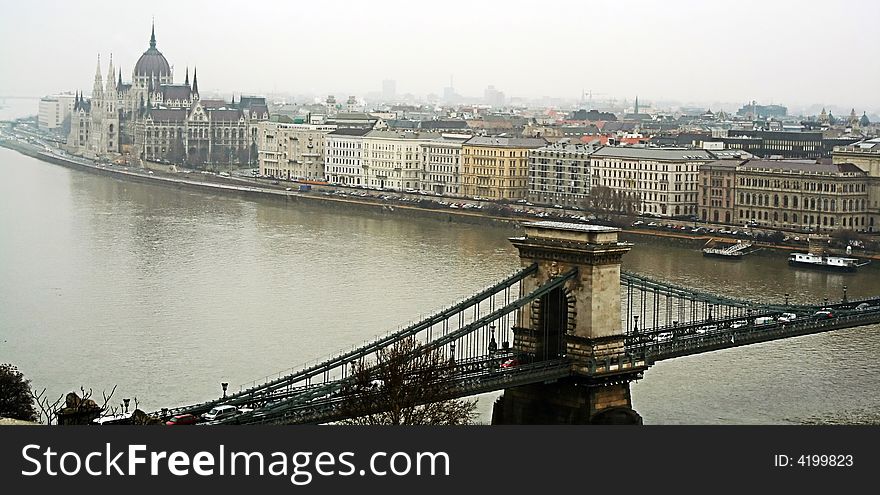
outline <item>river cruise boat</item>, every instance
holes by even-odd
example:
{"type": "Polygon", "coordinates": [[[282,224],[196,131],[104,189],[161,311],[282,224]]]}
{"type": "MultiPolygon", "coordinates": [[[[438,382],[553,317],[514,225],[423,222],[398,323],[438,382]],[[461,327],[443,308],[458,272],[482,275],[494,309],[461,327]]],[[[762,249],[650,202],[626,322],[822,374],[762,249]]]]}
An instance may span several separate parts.
{"type": "Polygon", "coordinates": [[[822,269],[837,271],[852,272],[856,271],[858,267],[866,265],[870,261],[861,261],[855,258],[830,256],[822,256],[806,253],[794,253],[789,256],[789,264],[792,266],[799,266],[822,269]]]}

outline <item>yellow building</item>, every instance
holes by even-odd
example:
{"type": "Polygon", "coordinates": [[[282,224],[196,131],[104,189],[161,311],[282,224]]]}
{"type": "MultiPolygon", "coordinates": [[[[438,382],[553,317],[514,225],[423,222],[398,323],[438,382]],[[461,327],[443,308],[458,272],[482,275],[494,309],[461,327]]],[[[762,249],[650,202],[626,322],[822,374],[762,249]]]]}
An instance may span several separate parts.
{"type": "Polygon", "coordinates": [[[548,145],[546,140],[539,138],[473,137],[463,144],[461,152],[462,165],[461,182],[463,195],[473,197],[481,197],[489,199],[526,199],[528,192],[528,167],[530,150],[548,145]]]}
{"type": "Polygon", "coordinates": [[[851,163],[867,173],[868,191],[867,211],[868,219],[867,231],[872,232],[880,231],[880,138],[873,138],[845,146],[836,146],[833,151],[832,158],[834,164],[851,163]]]}

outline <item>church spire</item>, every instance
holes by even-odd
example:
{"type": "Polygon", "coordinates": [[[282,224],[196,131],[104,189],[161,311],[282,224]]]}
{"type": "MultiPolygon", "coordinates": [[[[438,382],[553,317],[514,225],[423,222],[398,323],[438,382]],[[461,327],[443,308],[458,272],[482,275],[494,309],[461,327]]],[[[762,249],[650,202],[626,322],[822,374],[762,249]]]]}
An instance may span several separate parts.
{"type": "Polygon", "coordinates": [[[101,74],[100,57],[100,53],[98,56],[96,70],[93,88],[92,97],[95,98],[100,98],[103,90],[103,80],[101,74]]]}
{"type": "Polygon", "coordinates": [[[119,75],[118,80],[117,89],[120,90],[121,90],[122,84],[122,74],[121,67],[118,72],[119,75]]]}
{"type": "Polygon", "coordinates": [[[193,98],[195,99],[199,99],[199,94],[197,82],[197,67],[194,67],[193,81],[192,86],[192,90],[193,98]]]}
{"type": "Polygon", "coordinates": [[[115,89],[115,70],[113,65],[112,54],[111,52],[109,62],[107,78],[106,79],[106,87],[105,92],[109,93],[115,89]]]}
{"type": "Polygon", "coordinates": [[[156,45],[155,30],[155,23],[153,19],[151,30],[150,47],[151,48],[155,49],[156,45]]]}
{"type": "Polygon", "coordinates": [[[188,65],[186,68],[186,73],[184,85],[188,86],[190,85],[189,81],[188,67],[188,65]]]}

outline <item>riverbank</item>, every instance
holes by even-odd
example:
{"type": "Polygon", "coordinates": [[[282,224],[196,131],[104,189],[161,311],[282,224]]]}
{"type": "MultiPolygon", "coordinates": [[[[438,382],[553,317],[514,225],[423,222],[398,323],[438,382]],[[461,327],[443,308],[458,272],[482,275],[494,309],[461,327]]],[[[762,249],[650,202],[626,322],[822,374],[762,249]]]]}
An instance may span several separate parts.
{"type": "MultiPolygon", "coordinates": [[[[425,217],[447,222],[518,227],[524,223],[544,219],[581,222],[570,218],[580,215],[565,215],[565,210],[558,212],[536,207],[536,214],[520,215],[520,210],[504,216],[494,215],[482,209],[488,204],[475,201],[479,206],[473,209],[450,208],[433,197],[429,199],[401,193],[393,193],[402,199],[393,203],[383,197],[361,196],[339,190],[331,186],[302,192],[282,184],[264,184],[240,178],[194,173],[169,173],[116,165],[98,164],[86,159],[39,147],[14,139],[2,138],[0,145],[39,160],[73,169],[130,181],[140,182],[180,189],[190,189],[291,203],[314,204],[342,210],[354,209],[375,214],[390,214],[417,217],[425,217]],[[418,204],[405,204],[406,200],[418,204]]],[[[701,248],[711,240],[735,244],[739,239],[720,235],[694,234],[688,230],[678,231],[663,231],[621,226],[624,236],[669,242],[675,242],[695,248],[701,248]]],[[[761,242],[754,242],[755,248],[785,252],[804,252],[807,246],[789,245],[761,242]]],[[[880,254],[858,253],[858,257],[880,261],[880,254]]],[[[844,255],[842,251],[834,254],[844,255]]]]}
{"type": "Polygon", "coordinates": [[[129,167],[96,164],[81,158],[44,151],[34,146],[3,139],[0,145],[39,160],[77,170],[108,176],[118,179],[145,183],[181,189],[185,188],[211,192],[294,203],[300,202],[314,204],[319,203],[330,208],[353,208],[376,213],[431,217],[443,221],[454,221],[472,224],[493,224],[516,225],[534,219],[528,218],[511,218],[460,210],[442,210],[402,204],[392,204],[372,198],[340,197],[319,191],[305,192],[286,190],[283,186],[273,187],[258,185],[233,184],[234,179],[225,178],[219,179],[212,175],[212,180],[199,180],[191,178],[199,175],[195,173],[181,177],[181,173],[171,174],[149,171],[142,171],[129,167]]]}

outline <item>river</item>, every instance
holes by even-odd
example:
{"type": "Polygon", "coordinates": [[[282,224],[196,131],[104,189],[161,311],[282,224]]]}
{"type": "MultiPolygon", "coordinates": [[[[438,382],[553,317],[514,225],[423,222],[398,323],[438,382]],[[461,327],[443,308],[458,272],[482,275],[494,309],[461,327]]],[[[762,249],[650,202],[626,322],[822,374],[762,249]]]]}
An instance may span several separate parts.
{"type": "MultiPolygon", "coordinates": [[[[0,147],[0,361],[16,364],[37,389],[56,396],[86,385],[99,393],[118,385],[115,399],[137,397],[142,410],[191,403],[220,395],[220,382],[230,382],[230,389],[366,341],[464,297],[516,270],[520,262],[507,238],[518,233],[514,228],[477,226],[325,208],[318,205],[289,205],[130,182],[61,168],[0,147]]],[[[631,387],[634,406],[648,424],[724,424],[847,423],[880,422],[880,328],[875,326],[837,331],[659,362],[631,387]]],[[[839,299],[844,284],[852,297],[880,293],[880,269],[872,265],[855,274],[822,273],[787,267],[783,254],[762,252],[739,263],[705,258],[695,248],[639,237],[623,268],[678,283],[748,299],[781,299],[787,291],[793,301],[839,299]]],[[[480,397],[480,422],[488,422],[493,395],[480,397]]]]}

